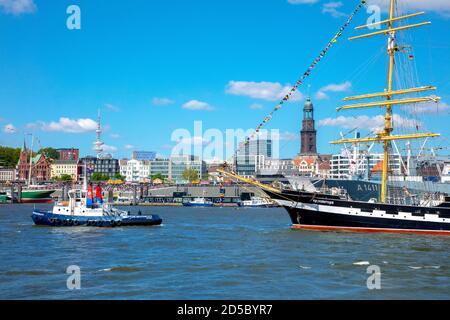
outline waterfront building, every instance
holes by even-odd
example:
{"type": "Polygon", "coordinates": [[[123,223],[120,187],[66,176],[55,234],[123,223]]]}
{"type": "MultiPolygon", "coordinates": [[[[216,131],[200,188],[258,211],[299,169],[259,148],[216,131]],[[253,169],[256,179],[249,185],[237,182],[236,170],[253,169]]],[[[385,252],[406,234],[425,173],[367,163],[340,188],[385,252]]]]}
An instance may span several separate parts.
{"type": "Polygon", "coordinates": [[[258,174],[263,175],[292,175],[296,174],[296,170],[294,166],[293,159],[268,159],[266,158],[264,162],[263,167],[259,170],[258,174]]]}
{"type": "Polygon", "coordinates": [[[213,159],[205,161],[206,167],[206,173],[209,181],[212,181],[216,183],[220,183],[224,181],[222,174],[218,172],[218,170],[223,168],[224,160],[218,159],[213,159]]]}
{"type": "Polygon", "coordinates": [[[146,182],[149,180],[150,172],[150,161],[145,160],[143,161],[133,159],[131,160],[120,160],[119,162],[120,170],[120,174],[125,177],[125,182],[131,182],[135,183],[146,182]]]}
{"type": "Polygon", "coordinates": [[[315,155],[300,155],[296,157],[293,161],[296,172],[297,175],[309,177],[318,177],[327,178],[330,172],[331,167],[330,163],[331,155],[324,154],[322,155],[317,154],[315,155]]]}
{"type": "Polygon", "coordinates": [[[127,169],[127,164],[129,160],[130,159],[120,159],[119,162],[119,173],[122,177],[126,177],[127,169]]]}
{"type": "Polygon", "coordinates": [[[16,180],[16,169],[12,168],[0,168],[0,182],[11,182],[16,180]]]}
{"type": "MultiPolygon", "coordinates": [[[[375,153],[368,155],[362,152],[349,155],[344,153],[331,155],[330,164],[330,169],[329,178],[336,179],[347,179],[358,176],[367,178],[371,175],[379,174],[379,170],[384,158],[384,154],[380,153],[375,153]]],[[[389,164],[390,174],[395,176],[402,175],[402,157],[397,154],[391,154],[389,164]]]]}
{"type": "Polygon", "coordinates": [[[328,154],[323,154],[319,155],[318,160],[316,164],[316,176],[317,176],[324,179],[328,178],[330,176],[331,164],[331,159],[332,155],[328,154]]]}
{"type": "Polygon", "coordinates": [[[17,167],[17,179],[24,181],[28,181],[30,173],[30,154],[31,156],[31,183],[46,181],[50,179],[51,164],[50,160],[46,158],[45,154],[35,154],[30,150],[28,150],[24,142],[24,145],[20,153],[19,160],[17,167]]]}
{"type": "Polygon", "coordinates": [[[171,179],[171,167],[170,160],[168,159],[156,159],[152,161],[150,161],[150,176],[158,175],[158,174],[162,176],[165,179],[171,179]]]}
{"type": "Polygon", "coordinates": [[[315,175],[316,169],[316,163],[317,157],[315,156],[299,156],[294,159],[294,165],[297,170],[298,174],[301,176],[309,176],[311,177],[315,175]]]}
{"type": "Polygon", "coordinates": [[[444,163],[442,170],[441,177],[441,182],[444,183],[450,183],[450,160],[446,160],[444,163]]]}
{"type": "Polygon", "coordinates": [[[134,160],[145,161],[151,161],[156,159],[156,152],[150,151],[133,151],[133,153],[132,157],[134,160]]]}
{"type": "Polygon", "coordinates": [[[111,157],[103,156],[100,159],[99,157],[87,156],[88,157],[81,158],[79,163],[80,167],[80,179],[83,180],[85,167],[86,165],[87,170],[86,174],[89,182],[93,173],[99,173],[109,177],[109,178],[113,178],[120,173],[119,164],[119,160],[115,159],[111,157]]]}
{"type": "Polygon", "coordinates": [[[78,161],[79,159],[79,149],[71,148],[62,148],[55,150],[57,151],[59,155],[59,159],[57,160],[70,161],[78,161]]]}
{"type": "Polygon", "coordinates": [[[244,176],[255,176],[258,171],[264,168],[264,164],[266,160],[272,158],[272,139],[255,139],[248,142],[249,143],[240,142],[239,149],[235,157],[235,169],[238,174],[244,176]]]}
{"type": "Polygon", "coordinates": [[[205,162],[201,160],[197,156],[185,155],[181,155],[179,156],[173,156],[168,159],[156,159],[152,161],[149,161],[149,176],[153,176],[159,174],[164,178],[178,184],[186,183],[183,177],[183,174],[186,169],[194,169],[198,174],[198,180],[201,180],[203,176],[207,171],[205,162]]]}
{"type": "Polygon", "coordinates": [[[67,175],[71,176],[72,180],[72,181],[76,182],[78,179],[78,161],[72,160],[54,160],[51,165],[51,176],[50,174],[51,179],[59,178],[63,175],[67,175]]]}
{"type": "Polygon", "coordinates": [[[170,175],[169,179],[177,183],[183,183],[188,182],[183,178],[183,174],[186,169],[191,169],[195,170],[198,174],[198,180],[200,181],[206,172],[206,166],[205,162],[200,160],[198,156],[184,155],[177,156],[170,156],[170,167],[171,165],[170,175]]]}

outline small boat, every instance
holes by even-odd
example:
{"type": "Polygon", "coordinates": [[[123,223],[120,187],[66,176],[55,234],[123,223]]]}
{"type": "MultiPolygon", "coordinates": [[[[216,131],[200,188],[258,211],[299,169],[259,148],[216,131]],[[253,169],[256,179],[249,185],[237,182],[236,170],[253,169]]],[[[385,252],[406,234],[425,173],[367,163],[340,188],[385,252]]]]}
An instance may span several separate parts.
{"type": "Polygon", "coordinates": [[[204,197],[198,197],[200,198],[196,198],[192,201],[187,202],[183,203],[183,206],[190,207],[213,207],[214,205],[215,204],[211,201],[206,200],[204,197]]]}
{"type": "Polygon", "coordinates": [[[251,199],[242,201],[242,205],[243,207],[260,208],[267,208],[272,207],[276,204],[269,199],[260,197],[251,197],[251,199]]]}
{"type": "MultiPolygon", "coordinates": [[[[54,201],[52,200],[51,195],[56,191],[53,189],[39,189],[31,188],[32,187],[22,190],[20,200],[21,198],[21,203],[50,203],[54,201]]],[[[15,201],[20,198],[19,197],[17,193],[17,192],[13,194],[13,198],[15,201]]],[[[7,192],[7,196],[10,201],[12,196],[11,192],[7,192]]]]}
{"type": "Polygon", "coordinates": [[[7,192],[0,192],[0,203],[7,203],[8,199],[8,197],[6,193],[7,192]]]}
{"type": "Polygon", "coordinates": [[[97,184],[95,200],[92,193],[92,185],[89,185],[87,190],[71,190],[68,192],[69,198],[69,202],[60,202],[55,204],[52,211],[46,211],[34,209],[31,217],[35,224],[56,227],[84,226],[93,227],[109,227],[132,226],[153,226],[162,224],[162,219],[157,215],[131,215],[126,211],[118,209],[107,203],[103,203],[101,188],[97,184]]]}

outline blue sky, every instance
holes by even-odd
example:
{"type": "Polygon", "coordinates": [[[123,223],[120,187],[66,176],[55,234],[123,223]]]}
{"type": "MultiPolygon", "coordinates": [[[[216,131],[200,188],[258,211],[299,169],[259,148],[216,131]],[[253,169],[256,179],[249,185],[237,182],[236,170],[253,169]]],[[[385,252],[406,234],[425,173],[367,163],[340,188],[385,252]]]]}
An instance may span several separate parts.
{"type": "MultiPolygon", "coordinates": [[[[168,155],[176,142],[171,141],[172,132],[181,127],[193,132],[194,121],[202,121],[204,130],[214,128],[221,130],[256,127],[277,104],[283,88],[293,84],[336,32],[356,5],[358,1],[294,0],[187,0],[80,1],[0,0],[0,145],[21,146],[26,133],[34,132],[42,146],[65,147],[79,147],[83,155],[92,154],[97,109],[101,109],[104,128],[103,140],[116,157],[128,157],[133,148],[154,151],[168,155]],[[67,7],[73,3],[81,8],[81,30],[70,30],[66,27],[67,7]]],[[[366,23],[368,13],[361,11],[337,43],[314,70],[305,86],[299,88],[303,96],[307,95],[307,85],[311,85],[310,93],[315,106],[318,134],[318,150],[323,153],[340,151],[327,143],[357,125],[364,129],[377,126],[379,109],[337,113],[335,109],[345,96],[384,90],[386,61],[383,49],[387,42],[381,37],[349,42],[346,37],[361,33],[352,28],[366,23]]],[[[413,115],[400,109],[398,122],[418,121],[423,131],[436,131],[444,135],[435,144],[448,146],[449,131],[450,71],[450,6],[447,0],[413,2],[411,9],[426,9],[428,14],[410,21],[432,20],[433,24],[410,33],[407,39],[412,48],[403,54],[406,61],[411,54],[420,76],[414,85],[436,85],[442,100],[438,107],[416,108],[421,113],[413,115]]],[[[298,99],[284,106],[266,127],[282,132],[281,157],[293,157],[299,150],[298,132],[300,128],[303,100],[298,99]]]]}

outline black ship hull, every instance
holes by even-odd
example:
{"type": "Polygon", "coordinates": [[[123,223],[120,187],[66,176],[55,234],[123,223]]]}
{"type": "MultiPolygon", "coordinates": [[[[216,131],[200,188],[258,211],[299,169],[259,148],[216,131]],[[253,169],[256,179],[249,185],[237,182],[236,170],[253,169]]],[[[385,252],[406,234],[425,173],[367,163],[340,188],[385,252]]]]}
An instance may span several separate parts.
{"type": "Polygon", "coordinates": [[[304,192],[294,192],[290,191],[276,192],[266,191],[272,199],[285,208],[290,216],[294,229],[320,230],[334,230],[364,232],[385,232],[406,233],[450,235],[450,208],[448,203],[443,203],[437,207],[426,207],[406,206],[375,203],[361,202],[342,199],[337,196],[304,192]]]}

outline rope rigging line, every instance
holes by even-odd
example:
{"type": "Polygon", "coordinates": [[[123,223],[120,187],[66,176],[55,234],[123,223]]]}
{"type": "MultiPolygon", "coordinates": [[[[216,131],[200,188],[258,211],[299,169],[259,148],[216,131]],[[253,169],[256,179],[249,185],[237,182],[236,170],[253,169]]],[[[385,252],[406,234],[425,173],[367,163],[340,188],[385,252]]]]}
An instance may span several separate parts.
{"type": "MultiPolygon", "coordinates": [[[[246,138],[244,142],[244,146],[248,144],[253,139],[258,135],[264,125],[271,120],[275,112],[282,108],[283,104],[288,101],[297,90],[299,86],[301,86],[306,78],[307,78],[315,67],[322,59],[328,52],[328,51],[333,45],[340,38],[344,31],[350,23],[361,8],[366,4],[366,0],[361,0],[358,5],[338,31],[328,43],[326,46],[313,61],[306,71],[304,73],[297,81],[296,83],[268,115],[256,128],[251,135],[246,138]]],[[[240,148],[238,146],[238,151],[240,148]]]]}

